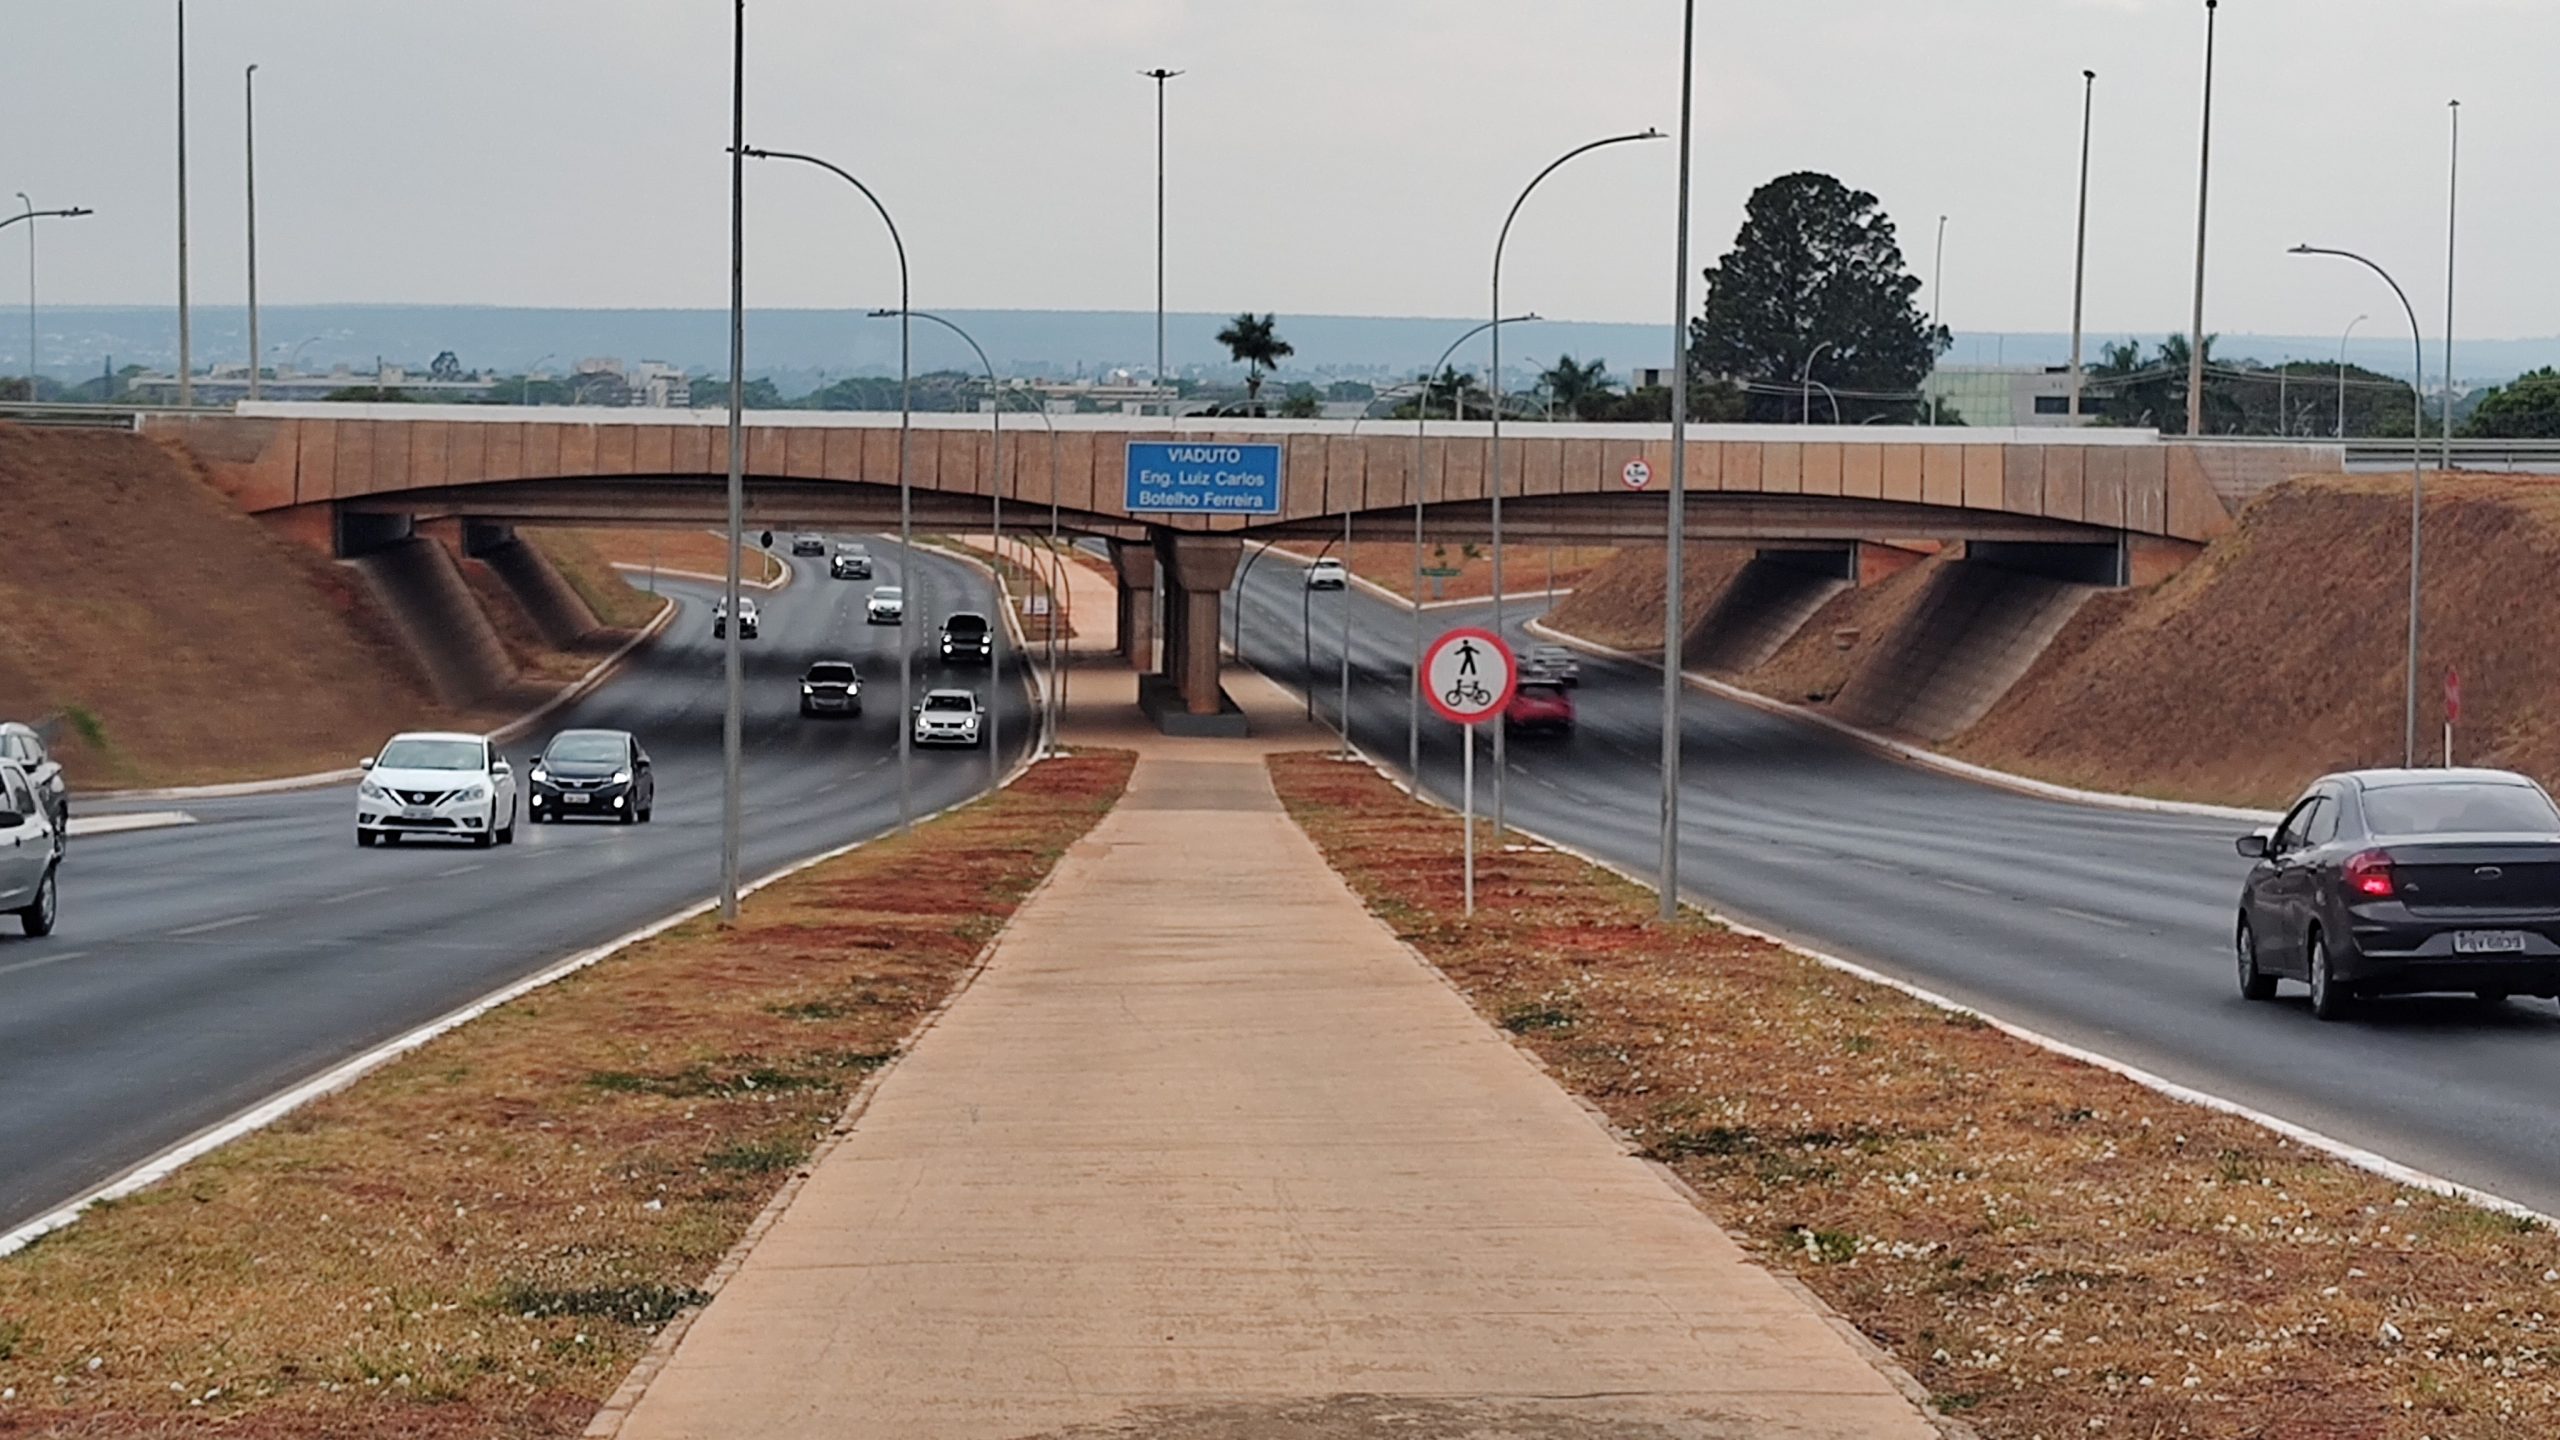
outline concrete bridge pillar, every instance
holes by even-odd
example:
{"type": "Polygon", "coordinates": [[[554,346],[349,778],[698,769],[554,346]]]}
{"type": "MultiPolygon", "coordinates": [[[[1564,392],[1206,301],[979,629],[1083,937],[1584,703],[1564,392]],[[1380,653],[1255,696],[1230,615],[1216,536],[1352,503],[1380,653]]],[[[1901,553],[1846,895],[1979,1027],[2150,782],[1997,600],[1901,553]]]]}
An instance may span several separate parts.
{"type": "Polygon", "coordinates": [[[1142,707],[1166,733],[1188,735],[1242,735],[1245,731],[1244,715],[1225,694],[1221,682],[1221,614],[1225,587],[1235,578],[1243,542],[1235,536],[1158,531],[1155,538],[1157,560],[1166,585],[1163,673],[1143,677],[1139,688],[1142,707]]]}
{"type": "Polygon", "coordinates": [[[1143,673],[1152,669],[1154,657],[1157,553],[1151,544],[1114,540],[1110,542],[1111,555],[1118,578],[1116,618],[1119,653],[1137,670],[1143,673]]]}

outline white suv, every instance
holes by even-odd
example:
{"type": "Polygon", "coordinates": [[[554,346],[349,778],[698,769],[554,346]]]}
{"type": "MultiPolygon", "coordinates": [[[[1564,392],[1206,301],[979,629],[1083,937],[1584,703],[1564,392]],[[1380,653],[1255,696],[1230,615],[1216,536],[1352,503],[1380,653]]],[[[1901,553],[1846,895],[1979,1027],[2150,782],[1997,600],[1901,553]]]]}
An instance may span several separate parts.
{"type": "Polygon", "coordinates": [[[394,737],[377,757],[360,762],[366,773],[358,788],[356,838],[359,846],[397,842],[405,833],[467,838],[479,846],[514,843],[519,798],[511,766],[483,736],[444,732],[408,732],[394,737]]]}
{"type": "Polygon", "coordinates": [[[57,878],[62,849],[50,809],[17,761],[0,761],[0,912],[14,913],[29,937],[50,935],[56,922],[57,878]]]}
{"type": "Polygon", "coordinates": [[[983,708],[976,694],[970,690],[937,688],[926,692],[916,710],[913,725],[913,742],[917,745],[957,745],[975,747],[983,743],[983,708]]]}

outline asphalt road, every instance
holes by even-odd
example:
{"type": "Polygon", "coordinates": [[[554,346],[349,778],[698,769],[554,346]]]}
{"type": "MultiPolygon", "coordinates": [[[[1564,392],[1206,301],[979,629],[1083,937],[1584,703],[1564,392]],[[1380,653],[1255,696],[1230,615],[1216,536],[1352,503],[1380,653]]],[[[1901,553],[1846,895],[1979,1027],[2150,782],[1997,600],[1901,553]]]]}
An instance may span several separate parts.
{"type": "MultiPolygon", "coordinates": [[[[197,826],[76,839],[61,876],[61,927],[45,941],[0,934],[0,1231],[13,1227],[305,1077],[576,951],[604,942],[717,891],[723,666],[709,623],[713,587],[669,582],[684,611],[611,680],[508,750],[520,781],[553,728],[622,727],[638,733],[657,766],[653,823],[522,825],[514,847],[486,850],[434,840],[360,851],[352,839],[353,786],[186,804],[197,826]]],[[[745,871],[750,876],[897,825],[897,629],[863,623],[870,583],[829,580],[823,560],[797,559],[794,584],[763,599],[762,637],[746,644],[745,871]],[[797,676],[815,658],[853,658],[865,678],[865,710],[858,719],[801,719],[797,676]]],[[[871,540],[880,583],[906,583],[915,652],[931,655],[941,618],[956,608],[995,613],[985,576],[955,559],[871,540]]],[[[919,816],[979,793],[991,779],[987,751],[918,751],[910,769],[919,816]]],[[[1007,759],[1031,737],[1034,716],[1017,666],[1000,700],[1007,759]]],[[[947,673],[936,658],[918,662],[916,684],[990,685],[984,668],[947,673]]]]}
{"type": "MultiPolygon", "coordinates": [[[[2550,1116],[2560,1089],[2560,1010],[2539,999],[2491,1006],[2448,996],[2369,1002],[2350,1023],[2315,1022],[2296,983],[2271,1005],[2238,998],[2229,944],[2245,862],[2231,848],[2242,825],[2047,801],[1899,764],[1803,722],[1692,691],[1684,703],[1681,851],[1683,891],[1739,919],[1947,994],[2009,1020],[2550,1213],[2560,1213],[2560,1131],[2550,1116]]],[[[1585,658],[1575,737],[1510,746],[1507,808],[1513,823],[1649,875],[1658,866],[1660,681],[1658,669],[1585,658]]],[[[1299,685],[1309,649],[1319,714],[1334,716],[1342,606],[1351,606],[1354,738],[1373,755],[1404,765],[1411,613],[1360,592],[1304,594],[1297,570],[1273,556],[1247,577],[1245,656],[1277,681],[1299,685]]],[[[1461,758],[1456,729],[1424,710],[1423,782],[1428,791],[1455,802],[1461,758]]],[[[1490,622],[1489,605],[1428,611],[1426,631],[1490,622]]],[[[1478,753],[1478,806],[1490,808],[1490,737],[1478,753]]],[[[1515,644],[1538,605],[1511,604],[1505,617],[1515,644]]]]}

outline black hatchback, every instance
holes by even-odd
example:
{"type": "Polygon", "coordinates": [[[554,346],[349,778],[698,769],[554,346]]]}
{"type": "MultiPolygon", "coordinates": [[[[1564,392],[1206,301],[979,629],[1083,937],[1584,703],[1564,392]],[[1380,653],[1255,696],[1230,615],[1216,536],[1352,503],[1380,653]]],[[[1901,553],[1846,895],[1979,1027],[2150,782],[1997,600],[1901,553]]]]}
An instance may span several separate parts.
{"type": "Polygon", "coordinates": [[[991,663],[993,652],[992,624],[984,614],[960,610],[949,615],[941,628],[940,651],[943,660],[954,663],[981,664],[991,663]]]}
{"type": "Polygon", "coordinates": [[[2492,1002],[2519,994],[2560,997],[2560,809],[2535,781],[2511,772],[2476,769],[2350,771],[2321,778],[2305,791],[2275,828],[2241,837],[2238,851],[2257,861],[2244,883],[2234,940],[2239,988],[2248,1000],[2271,999],[2280,978],[2300,979],[2310,987],[2313,1012],[2323,1020],[2339,1018],[2357,995],[2468,991],[2492,1002]]]}
{"type": "Polygon", "coordinates": [[[649,822],[654,811],[654,774],[650,758],[632,733],[605,729],[572,729],[556,733],[529,771],[529,816],[536,824],[568,818],[600,818],[628,824],[649,822]]]}

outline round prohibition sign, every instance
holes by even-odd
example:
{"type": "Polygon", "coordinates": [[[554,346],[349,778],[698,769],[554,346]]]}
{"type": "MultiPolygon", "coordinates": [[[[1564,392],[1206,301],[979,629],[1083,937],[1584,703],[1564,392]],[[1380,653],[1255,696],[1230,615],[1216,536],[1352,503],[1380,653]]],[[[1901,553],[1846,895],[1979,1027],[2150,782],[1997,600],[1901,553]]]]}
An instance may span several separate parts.
{"type": "Polygon", "coordinates": [[[1652,481],[1652,471],[1649,463],[1640,458],[1628,460],[1622,469],[1622,481],[1627,488],[1638,491],[1646,489],[1652,481]]]}
{"type": "Polygon", "coordinates": [[[1422,672],[1425,700],[1443,717],[1458,725],[1473,726],[1500,715],[1512,700],[1517,684],[1517,662],[1509,646],[1490,630],[1464,626],[1444,633],[1426,650],[1422,672]]]}

